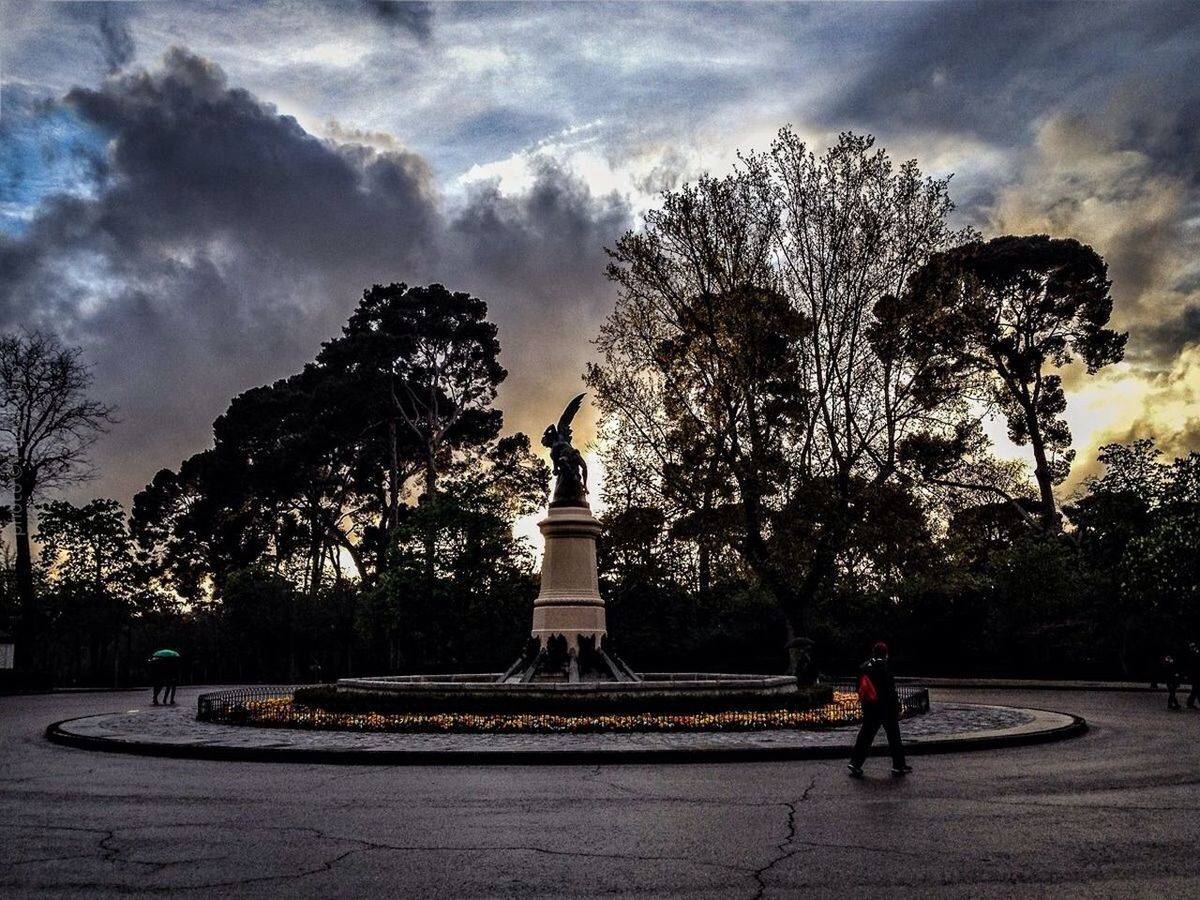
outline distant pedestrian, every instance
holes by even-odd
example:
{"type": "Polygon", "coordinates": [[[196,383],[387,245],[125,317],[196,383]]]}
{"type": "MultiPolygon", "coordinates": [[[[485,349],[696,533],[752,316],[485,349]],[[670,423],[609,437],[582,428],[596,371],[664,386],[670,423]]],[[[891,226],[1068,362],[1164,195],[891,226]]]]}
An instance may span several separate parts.
{"type": "Polygon", "coordinates": [[[1193,641],[1188,648],[1188,672],[1190,684],[1190,691],[1186,703],[1189,708],[1197,708],[1198,701],[1200,701],[1200,645],[1193,641]]]}
{"type": "Polygon", "coordinates": [[[165,682],[165,660],[161,657],[151,656],[147,661],[152,684],[152,705],[159,705],[159,695],[163,690],[165,682]]]}
{"type": "Polygon", "coordinates": [[[175,696],[179,678],[180,663],[181,661],[179,657],[170,657],[165,660],[166,664],[166,668],[163,699],[164,705],[168,704],[173,705],[176,703],[175,696]]]}
{"type": "Polygon", "coordinates": [[[863,719],[848,768],[853,777],[862,777],[863,764],[880,726],[884,728],[892,758],[892,774],[899,776],[913,771],[906,763],[898,724],[901,710],[901,704],[889,663],[889,651],[886,643],[878,642],[873,645],[871,657],[860,666],[858,690],[863,719]]]}
{"type": "Polygon", "coordinates": [[[1180,684],[1179,668],[1174,657],[1169,654],[1163,657],[1160,666],[1161,676],[1168,690],[1167,706],[1168,710],[1180,710],[1181,708],[1176,692],[1180,684]]]}
{"type": "Polygon", "coordinates": [[[179,678],[181,659],[179,653],[173,650],[163,649],[154,652],[148,660],[149,668],[152,684],[152,703],[158,706],[160,691],[163,696],[163,705],[173,705],[175,701],[175,693],[179,678]]]}

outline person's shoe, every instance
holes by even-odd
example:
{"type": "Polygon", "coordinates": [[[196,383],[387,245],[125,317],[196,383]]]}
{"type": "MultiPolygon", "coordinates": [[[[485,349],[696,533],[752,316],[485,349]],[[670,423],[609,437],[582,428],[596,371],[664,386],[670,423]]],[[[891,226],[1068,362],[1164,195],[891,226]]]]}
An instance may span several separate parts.
{"type": "Polygon", "coordinates": [[[899,767],[893,767],[892,772],[893,776],[902,776],[912,772],[912,767],[908,765],[904,765],[899,767]]]}
{"type": "Polygon", "coordinates": [[[152,700],[152,705],[159,705],[159,701],[157,699],[153,699],[155,700],[152,700]]]}
{"type": "Polygon", "coordinates": [[[852,764],[848,764],[847,768],[851,777],[858,778],[862,778],[864,774],[862,767],[852,764]]]}

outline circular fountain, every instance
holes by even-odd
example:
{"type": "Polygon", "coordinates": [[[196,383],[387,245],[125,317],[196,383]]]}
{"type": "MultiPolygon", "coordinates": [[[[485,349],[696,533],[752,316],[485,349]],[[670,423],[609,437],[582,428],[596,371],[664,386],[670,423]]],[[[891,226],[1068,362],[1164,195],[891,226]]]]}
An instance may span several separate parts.
{"type": "Polygon", "coordinates": [[[833,694],[828,687],[802,687],[790,676],[694,673],[636,673],[611,649],[597,573],[596,541],[602,529],[587,503],[586,465],[580,452],[571,445],[571,421],[585,395],[581,394],[570,402],[557,424],[546,428],[542,441],[550,450],[556,482],[546,516],[537,524],[545,539],[539,594],[533,605],[531,635],[523,654],[503,673],[361,677],[340,679],[332,696],[329,692],[298,695],[320,705],[341,710],[403,711],[418,713],[542,713],[572,715],[717,712],[809,709],[829,702],[833,694]]]}

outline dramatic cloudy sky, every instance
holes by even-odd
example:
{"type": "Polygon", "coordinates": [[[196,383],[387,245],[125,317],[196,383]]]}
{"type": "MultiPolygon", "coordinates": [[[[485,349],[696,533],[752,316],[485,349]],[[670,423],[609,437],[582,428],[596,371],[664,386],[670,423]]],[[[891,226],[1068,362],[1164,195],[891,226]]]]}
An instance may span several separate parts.
{"type": "Polygon", "coordinates": [[[509,429],[540,430],[574,388],[614,292],[603,276],[604,251],[667,187],[730,163],[738,148],[762,148],[785,122],[820,146],[842,129],[869,131],[897,157],[915,156],[928,174],[951,174],[958,218],[989,234],[1031,231],[1073,236],[1092,244],[1110,263],[1118,326],[1131,332],[1127,361],[1093,379],[1073,378],[1070,414],[1082,460],[1101,442],[1152,432],[1175,453],[1200,446],[1200,4],[1184,3],[586,4],[404,4],[355,0],[85,3],[0,0],[0,329],[45,328],[82,347],[95,368],[97,396],[119,405],[122,422],[96,449],[101,476],[78,495],[129,498],[157,471],[208,445],[211,423],[235,393],[297,371],[343,323],[365,286],[379,281],[441,282],[486,298],[499,325],[509,379],[500,398],[509,429]]]}

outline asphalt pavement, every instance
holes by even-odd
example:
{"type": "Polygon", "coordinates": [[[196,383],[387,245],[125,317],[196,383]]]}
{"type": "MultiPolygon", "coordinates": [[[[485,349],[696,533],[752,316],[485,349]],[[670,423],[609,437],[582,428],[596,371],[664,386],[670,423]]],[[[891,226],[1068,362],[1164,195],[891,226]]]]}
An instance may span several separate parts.
{"type": "MultiPolygon", "coordinates": [[[[1162,693],[990,689],[933,691],[933,699],[1054,709],[1084,716],[1091,727],[1086,735],[1063,743],[914,759],[914,774],[893,779],[883,758],[869,760],[866,780],[849,779],[842,761],[643,765],[435,767],[244,763],[143,757],[91,752],[50,744],[42,732],[51,721],[141,706],[144,695],[121,692],[0,697],[0,896],[18,898],[79,897],[608,897],[979,896],[1200,897],[1200,712],[1167,713],[1162,693]]],[[[194,705],[195,691],[180,690],[179,703],[194,705]]]]}

